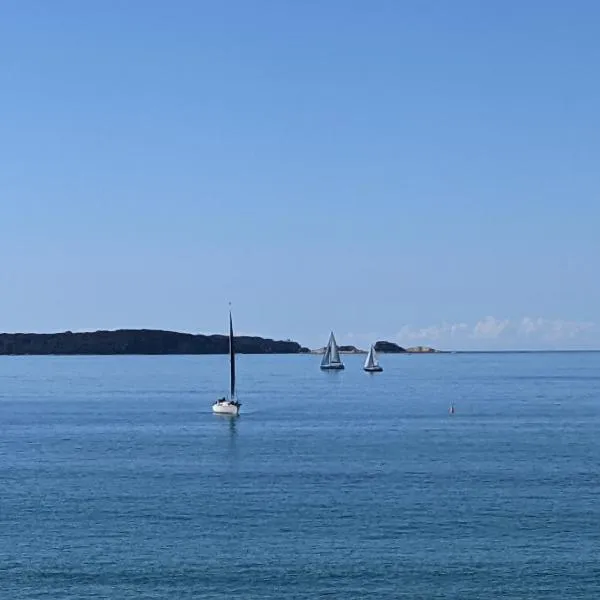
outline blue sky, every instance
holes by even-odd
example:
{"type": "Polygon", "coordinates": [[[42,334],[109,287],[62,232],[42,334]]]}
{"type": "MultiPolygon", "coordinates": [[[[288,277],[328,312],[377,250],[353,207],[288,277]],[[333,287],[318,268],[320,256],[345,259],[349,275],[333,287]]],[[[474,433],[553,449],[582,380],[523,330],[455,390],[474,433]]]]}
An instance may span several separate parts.
{"type": "Polygon", "coordinates": [[[600,206],[600,45],[597,34],[600,6],[597,2],[359,1],[139,1],[14,0],[3,3],[0,31],[0,245],[4,258],[0,276],[0,331],[44,331],[142,327],[211,332],[227,329],[227,301],[232,301],[238,331],[294,339],[311,346],[323,345],[333,327],[339,341],[364,345],[374,338],[451,348],[600,348],[600,283],[598,277],[600,206]]]}

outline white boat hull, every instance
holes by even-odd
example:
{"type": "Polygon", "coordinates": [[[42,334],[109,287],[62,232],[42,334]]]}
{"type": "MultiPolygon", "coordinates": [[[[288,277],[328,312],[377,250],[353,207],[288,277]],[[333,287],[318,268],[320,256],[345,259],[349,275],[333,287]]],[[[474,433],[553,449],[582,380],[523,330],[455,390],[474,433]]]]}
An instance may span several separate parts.
{"type": "Polygon", "coordinates": [[[215,402],[212,406],[213,413],[219,414],[234,415],[239,415],[240,405],[239,403],[233,403],[229,401],[221,401],[219,402],[215,402]]]}
{"type": "Polygon", "coordinates": [[[333,364],[323,365],[322,364],[320,368],[323,370],[341,370],[345,368],[345,367],[343,363],[335,363],[333,364]]]}

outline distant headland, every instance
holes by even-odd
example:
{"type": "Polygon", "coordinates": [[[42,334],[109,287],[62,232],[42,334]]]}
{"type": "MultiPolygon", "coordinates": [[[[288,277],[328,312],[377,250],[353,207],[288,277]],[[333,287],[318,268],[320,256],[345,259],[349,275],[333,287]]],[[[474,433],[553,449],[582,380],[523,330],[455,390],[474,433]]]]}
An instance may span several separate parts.
{"type": "MultiPolygon", "coordinates": [[[[228,335],[207,335],[182,333],[170,331],[142,329],[123,329],[111,331],[44,333],[0,333],[0,355],[158,355],[181,354],[227,354],[229,349],[228,335]]],[[[310,352],[298,343],[290,340],[280,341],[259,337],[235,336],[236,352],[242,354],[295,354],[310,352]]]]}

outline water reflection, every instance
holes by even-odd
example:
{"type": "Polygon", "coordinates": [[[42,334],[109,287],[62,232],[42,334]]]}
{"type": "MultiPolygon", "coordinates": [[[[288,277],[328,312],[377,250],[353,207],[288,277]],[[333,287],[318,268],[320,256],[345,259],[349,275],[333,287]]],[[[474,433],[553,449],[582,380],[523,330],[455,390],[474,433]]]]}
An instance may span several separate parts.
{"type": "Polygon", "coordinates": [[[234,450],[236,445],[237,429],[237,422],[240,417],[231,415],[215,414],[215,418],[222,422],[222,426],[227,428],[228,432],[228,436],[229,446],[230,450],[234,450]]]}
{"type": "Polygon", "coordinates": [[[229,418],[229,431],[233,440],[237,434],[237,425],[238,417],[234,416],[233,416],[229,418]]]}

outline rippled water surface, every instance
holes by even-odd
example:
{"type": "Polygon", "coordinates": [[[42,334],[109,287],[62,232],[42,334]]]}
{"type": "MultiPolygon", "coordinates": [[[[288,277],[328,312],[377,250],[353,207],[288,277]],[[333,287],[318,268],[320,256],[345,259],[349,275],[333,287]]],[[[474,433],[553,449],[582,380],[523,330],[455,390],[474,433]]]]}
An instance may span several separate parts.
{"type": "Polygon", "coordinates": [[[460,354],[380,357],[385,372],[371,376],[361,371],[363,357],[345,357],[345,372],[321,372],[315,356],[240,356],[238,366],[242,416],[234,420],[210,414],[210,402],[227,391],[227,357],[0,357],[0,589],[5,599],[158,599],[405,598],[478,600],[482,598],[558,600],[600,597],[600,353],[556,353],[548,354],[460,354]],[[453,401],[457,414],[447,414],[453,401]]]}

